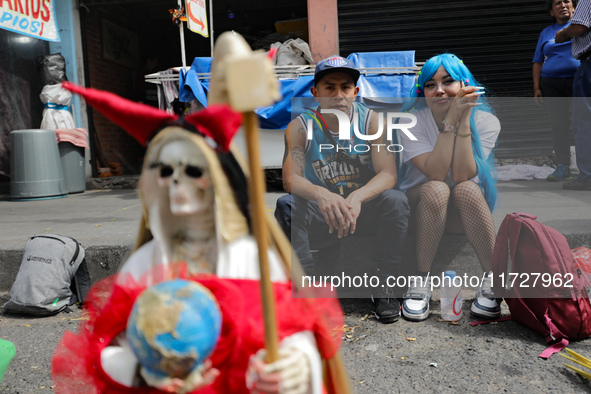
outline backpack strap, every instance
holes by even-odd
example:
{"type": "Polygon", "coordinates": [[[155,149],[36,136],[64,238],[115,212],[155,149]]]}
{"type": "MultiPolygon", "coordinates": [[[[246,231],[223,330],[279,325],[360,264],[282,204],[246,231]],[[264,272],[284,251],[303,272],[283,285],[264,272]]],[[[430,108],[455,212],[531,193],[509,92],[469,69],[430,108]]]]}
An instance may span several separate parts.
{"type": "Polygon", "coordinates": [[[497,322],[501,322],[513,320],[512,316],[511,315],[507,315],[509,316],[506,316],[495,319],[480,321],[474,321],[470,323],[471,326],[475,326],[490,323],[497,322]]]}
{"type": "Polygon", "coordinates": [[[549,332],[545,342],[553,344],[543,351],[538,357],[545,359],[547,359],[554,354],[559,352],[563,349],[568,346],[569,342],[566,336],[560,332],[560,331],[554,324],[548,314],[547,308],[544,317],[549,332]]]}
{"type": "MultiPolygon", "coordinates": [[[[510,265],[509,269],[512,273],[514,270],[513,263],[515,260],[515,256],[518,249],[519,239],[523,223],[523,220],[520,220],[515,217],[511,217],[508,221],[508,226],[507,231],[508,241],[507,243],[510,250],[508,255],[511,259],[509,263],[510,265]]],[[[532,219],[531,215],[527,215],[525,218],[532,219]]],[[[524,214],[520,214],[522,218],[526,214],[524,214]]]]}
{"type": "MultiPolygon", "coordinates": [[[[493,272],[495,277],[502,273],[506,273],[511,272],[512,265],[515,258],[515,254],[517,249],[517,245],[521,229],[521,222],[516,220],[515,219],[515,214],[507,214],[498,231],[494,246],[493,257],[493,272]]],[[[507,291],[507,289],[499,286],[500,281],[494,281],[492,290],[497,297],[504,298],[507,291]]]]}
{"type": "MultiPolygon", "coordinates": [[[[548,359],[554,354],[559,352],[568,346],[569,342],[567,338],[562,337],[558,341],[552,336],[555,334],[562,335],[551,321],[551,320],[547,315],[545,316],[550,332],[550,333],[546,339],[547,343],[551,343],[557,341],[543,351],[538,356],[539,358],[548,359]]],[[[475,326],[489,323],[498,322],[502,322],[512,320],[512,316],[510,315],[496,319],[481,321],[475,321],[470,323],[471,326],[475,326]]]]}
{"type": "Polygon", "coordinates": [[[525,213],[513,213],[512,215],[520,217],[523,217],[528,218],[533,220],[537,220],[537,216],[525,213]]]}
{"type": "Polygon", "coordinates": [[[566,338],[562,338],[557,342],[553,344],[547,348],[541,353],[538,356],[539,358],[546,359],[550,358],[552,355],[559,352],[568,346],[569,342],[566,338]]]}
{"type": "Polygon", "coordinates": [[[89,273],[85,258],[84,258],[80,264],[71,281],[70,289],[72,292],[72,296],[69,305],[73,305],[74,303],[79,302],[81,306],[85,299],[87,294],[90,289],[92,284],[89,273]]]}

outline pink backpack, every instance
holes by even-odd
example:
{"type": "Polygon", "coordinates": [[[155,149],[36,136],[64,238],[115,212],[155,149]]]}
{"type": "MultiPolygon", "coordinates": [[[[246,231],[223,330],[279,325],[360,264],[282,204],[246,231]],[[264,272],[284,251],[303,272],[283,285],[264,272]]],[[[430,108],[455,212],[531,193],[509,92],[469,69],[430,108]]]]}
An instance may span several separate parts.
{"type": "Polygon", "coordinates": [[[543,336],[551,346],[538,356],[548,358],[568,345],[568,340],[584,339],[591,336],[591,304],[584,288],[584,283],[575,267],[575,260],[566,239],[560,232],[536,221],[537,216],[521,213],[513,213],[506,216],[501,225],[495,243],[493,262],[493,291],[497,297],[504,298],[509,307],[513,320],[531,328],[543,336]]]}

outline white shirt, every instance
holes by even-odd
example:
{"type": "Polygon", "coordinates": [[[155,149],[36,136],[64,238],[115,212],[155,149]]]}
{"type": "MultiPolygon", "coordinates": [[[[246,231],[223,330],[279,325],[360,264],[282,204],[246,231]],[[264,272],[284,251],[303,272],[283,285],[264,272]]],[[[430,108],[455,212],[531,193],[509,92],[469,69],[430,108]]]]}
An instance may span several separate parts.
{"type": "MultiPolygon", "coordinates": [[[[582,0],[577,3],[576,8],[571,20],[571,25],[575,24],[584,26],[588,28],[591,28],[591,0],[582,0]]],[[[591,29],[581,35],[573,39],[572,44],[572,56],[577,59],[591,49],[591,29]]]]}
{"type": "MultiPolygon", "coordinates": [[[[409,130],[417,139],[416,141],[411,140],[403,133],[399,133],[404,154],[404,160],[406,169],[403,174],[400,189],[404,191],[408,190],[415,186],[425,183],[430,180],[420,170],[413,165],[411,159],[425,153],[432,152],[440,133],[438,129],[430,109],[425,108],[412,113],[417,117],[417,124],[409,130]]],[[[483,154],[486,159],[494,147],[500,131],[500,123],[498,119],[490,113],[482,111],[477,111],[475,117],[475,123],[480,139],[483,154]]],[[[455,186],[450,169],[444,181],[451,187],[455,186]]],[[[471,179],[478,184],[478,176],[471,179]]]]}

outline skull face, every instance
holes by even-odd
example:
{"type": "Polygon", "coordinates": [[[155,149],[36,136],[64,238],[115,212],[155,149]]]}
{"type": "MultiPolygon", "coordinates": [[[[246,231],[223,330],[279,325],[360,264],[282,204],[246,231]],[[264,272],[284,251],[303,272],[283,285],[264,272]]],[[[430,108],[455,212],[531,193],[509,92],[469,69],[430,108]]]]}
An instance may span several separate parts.
{"type": "Polygon", "coordinates": [[[157,167],[159,172],[157,181],[160,188],[168,188],[171,213],[175,215],[190,215],[206,209],[212,209],[214,201],[214,193],[212,181],[208,168],[207,160],[197,146],[186,141],[177,140],[167,144],[161,149],[158,159],[157,167]]]}

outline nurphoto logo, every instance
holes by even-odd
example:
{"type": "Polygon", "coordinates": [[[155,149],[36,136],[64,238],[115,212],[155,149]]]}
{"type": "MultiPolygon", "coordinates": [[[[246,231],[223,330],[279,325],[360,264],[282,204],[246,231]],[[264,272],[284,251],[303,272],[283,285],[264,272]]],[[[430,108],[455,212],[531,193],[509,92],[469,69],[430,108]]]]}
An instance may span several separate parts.
{"type": "MultiPolygon", "coordinates": [[[[400,130],[407,135],[410,140],[416,141],[418,139],[408,130],[417,124],[417,119],[415,115],[410,113],[394,112],[377,113],[378,117],[378,129],[376,133],[372,135],[363,134],[359,129],[358,120],[359,113],[355,112],[352,119],[353,125],[353,132],[355,136],[364,141],[373,141],[381,138],[385,128],[388,141],[393,141],[393,133],[396,129],[400,130]],[[407,119],[409,122],[400,123],[400,119],[407,119]]],[[[348,116],[342,111],[331,109],[322,109],[318,112],[310,108],[305,108],[313,112],[312,119],[307,119],[306,124],[306,136],[307,140],[313,140],[313,133],[314,119],[317,123],[322,124],[326,127],[326,123],[322,114],[332,114],[336,116],[338,120],[338,139],[346,141],[351,139],[351,123],[348,116]]],[[[342,150],[353,151],[359,153],[365,153],[370,151],[371,147],[375,146],[379,150],[384,148],[393,153],[400,152],[404,149],[401,144],[395,144],[372,143],[370,144],[360,144],[344,146],[336,145],[337,151],[342,150]]],[[[319,144],[319,151],[333,149],[336,147],[332,144],[319,144]]]]}

